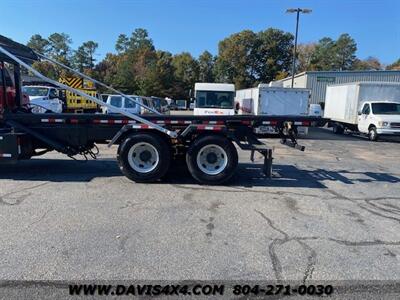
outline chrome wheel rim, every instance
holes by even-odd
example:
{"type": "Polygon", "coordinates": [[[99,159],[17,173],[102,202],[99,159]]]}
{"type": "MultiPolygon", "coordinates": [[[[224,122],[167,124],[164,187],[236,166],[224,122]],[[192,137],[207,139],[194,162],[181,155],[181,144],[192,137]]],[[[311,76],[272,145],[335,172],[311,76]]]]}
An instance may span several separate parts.
{"type": "Polygon", "coordinates": [[[130,149],[128,155],[128,160],[129,164],[136,172],[143,173],[148,173],[154,170],[157,166],[159,162],[159,154],[156,148],[152,145],[148,143],[144,142],[140,142],[133,145],[130,149]]]}
{"type": "Polygon", "coordinates": [[[197,155],[197,164],[200,170],[204,173],[208,175],[217,175],[224,171],[226,167],[228,162],[228,158],[225,150],[221,147],[212,143],[201,148],[197,155]]]}

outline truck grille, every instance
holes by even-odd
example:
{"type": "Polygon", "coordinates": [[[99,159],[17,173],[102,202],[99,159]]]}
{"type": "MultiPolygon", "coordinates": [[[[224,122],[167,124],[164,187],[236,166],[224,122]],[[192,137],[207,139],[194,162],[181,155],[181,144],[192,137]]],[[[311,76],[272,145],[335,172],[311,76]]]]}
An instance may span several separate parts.
{"type": "Polygon", "coordinates": [[[391,123],[391,128],[400,128],[400,123],[391,123]]]}

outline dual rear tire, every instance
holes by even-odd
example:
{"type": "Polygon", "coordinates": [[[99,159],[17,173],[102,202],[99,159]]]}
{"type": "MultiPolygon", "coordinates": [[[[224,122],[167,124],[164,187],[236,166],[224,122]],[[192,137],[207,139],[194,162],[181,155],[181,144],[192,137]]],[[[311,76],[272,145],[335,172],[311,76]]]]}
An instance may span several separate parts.
{"type": "Polygon", "coordinates": [[[125,139],[123,143],[120,146],[118,152],[117,159],[121,172],[130,179],[136,182],[153,182],[158,180],[165,175],[169,168],[171,159],[170,146],[163,138],[156,134],[152,133],[137,133],[125,139]]]}
{"type": "MultiPolygon", "coordinates": [[[[167,172],[171,163],[171,147],[164,138],[154,133],[137,133],[126,138],[120,146],[118,152],[117,160],[121,171],[126,177],[136,182],[154,182],[162,178],[167,172]]],[[[235,147],[230,140],[222,136],[214,135],[207,135],[198,138],[191,144],[186,154],[186,163],[189,171],[195,180],[203,184],[220,184],[226,182],[234,175],[238,162],[238,155],[235,147]]]]}
{"type": "Polygon", "coordinates": [[[190,147],[186,155],[186,162],[189,170],[194,179],[203,184],[221,184],[229,180],[234,175],[238,162],[238,155],[235,147],[230,140],[224,137],[216,135],[206,135],[195,140],[190,147]]]}

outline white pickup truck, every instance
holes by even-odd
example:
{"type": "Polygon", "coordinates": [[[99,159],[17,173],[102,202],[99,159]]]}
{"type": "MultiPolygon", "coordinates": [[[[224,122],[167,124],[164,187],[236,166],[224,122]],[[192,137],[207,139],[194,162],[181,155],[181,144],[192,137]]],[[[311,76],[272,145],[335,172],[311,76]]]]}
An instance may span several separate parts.
{"type": "Polygon", "coordinates": [[[324,117],[331,119],[330,125],[333,127],[333,132],[337,134],[342,134],[345,130],[367,134],[371,141],[377,141],[380,135],[396,135],[400,136],[400,84],[396,83],[370,82],[366,83],[356,83],[328,86],[326,93],[324,117]]]}
{"type": "Polygon", "coordinates": [[[29,101],[32,108],[32,113],[48,113],[52,112],[57,113],[63,113],[63,102],[60,98],[58,89],[53,87],[45,86],[24,86],[22,91],[29,96],[29,101]]]}

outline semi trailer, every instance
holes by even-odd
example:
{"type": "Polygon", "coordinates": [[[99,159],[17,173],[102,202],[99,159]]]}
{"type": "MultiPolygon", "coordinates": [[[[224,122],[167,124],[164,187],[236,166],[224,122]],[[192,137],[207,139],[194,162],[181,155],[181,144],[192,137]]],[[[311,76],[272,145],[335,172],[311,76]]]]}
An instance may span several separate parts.
{"type": "MultiPolygon", "coordinates": [[[[308,115],[309,105],[310,90],[301,88],[293,88],[273,87],[263,84],[259,84],[258,87],[239,90],[236,91],[235,104],[235,109],[238,115],[261,115],[278,116],[282,115],[303,116],[308,115]]],[[[256,133],[261,134],[274,134],[278,133],[277,128],[270,126],[261,126],[255,129],[256,133]]],[[[296,126],[295,129],[298,133],[307,134],[307,127],[296,126]]]]}
{"type": "Polygon", "coordinates": [[[370,141],[376,141],[382,135],[396,135],[400,136],[400,84],[396,83],[376,82],[358,82],[338,85],[332,85],[327,87],[325,104],[324,117],[330,119],[329,126],[332,127],[335,134],[342,134],[346,131],[368,135],[370,141]]]}
{"type": "Polygon", "coordinates": [[[135,102],[142,107],[146,105],[100,82],[42,55],[23,45],[4,37],[0,36],[0,64],[1,68],[0,95],[0,164],[14,163],[53,151],[57,151],[71,157],[96,158],[98,144],[118,145],[117,161],[123,174],[130,179],[137,182],[152,182],[162,179],[169,169],[174,167],[176,159],[183,156],[191,175],[199,182],[205,184],[221,184],[232,177],[238,164],[238,155],[236,145],[241,149],[249,151],[253,160],[255,151],[264,155],[263,170],[267,177],[271,177],[272,169],[272,148],[258,139],[254,134],[254,128],[266,124],[276,127],[280,134],[282,143],[304,152],[304,147],[298,144],[293,131],[294,126],[323,126],[327,121],[321,118],[305,116],[255,116],[215,115],[207,116],[163,115],[149,107],[144,107],[154,113],[143,116],[139,116],[112,106],[81,91],[45,77],[31,67],[30,63],[37,60],[46,60],[66,68],[71,72],[89,80],[135,102]],[[21,107],[20,70],[21,66],[50,83],[86,98],[98,104],[112,109],[118,113],[110,115],[85,113],[81,114],[67,113],[34,114],[28,109],[21,107]],[[14,85],[5,80],[5,66],[12,64],[14,72],[14,85]]]}

